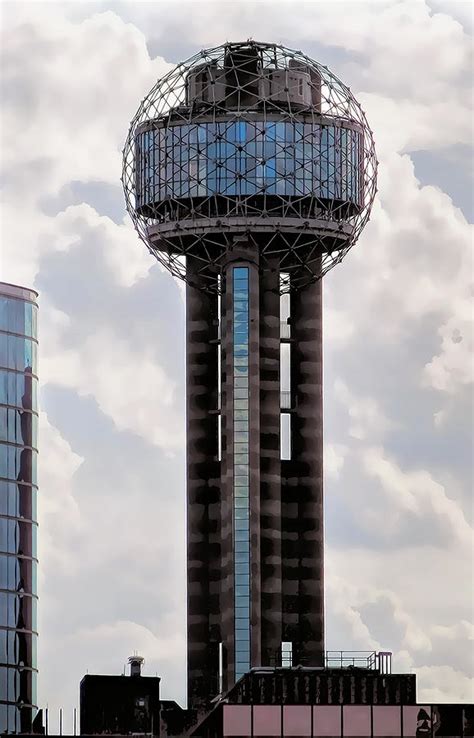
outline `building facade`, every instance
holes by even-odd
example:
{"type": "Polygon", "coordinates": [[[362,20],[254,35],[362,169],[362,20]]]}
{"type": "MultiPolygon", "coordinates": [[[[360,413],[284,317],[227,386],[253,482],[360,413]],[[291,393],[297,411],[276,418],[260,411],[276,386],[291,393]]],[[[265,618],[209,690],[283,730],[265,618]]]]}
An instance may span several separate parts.
{"type": "Polygon", "coordinates": [[[205,706],[213,696],[229,688],[253,667],[324,663],[323,510],[322,453],[322,319],[321,278],[354,244],[369,215],[375,191],[376,163],[373,139],[363,113],[348,89],[324,67],[301,54],[276,45],[251,42],[227,44],[205,51],[175,68],[152,89],[133,120],[124,152],[123,180],[129,213],[145,245],[173,274],[186,280],[188,655],[188,702],[191,707],[205,706]]]}
{"type": "Polygon", "coordinates": [[[373,738],[377,737],[398,738],[421,736],[428,738],[471,738],[474,734],[474,709],[472,705],[452,704],[382,705],[282,705],[221,705],[192,735],[201,738],[352,738],[373,738]]]}
{"type": "Polygon", "coordinates": [[[0,733],[29,732],[36,709],[37,655],[37,466],[38,444],[37,293],[30,289],[0,283],[0,733]]]}

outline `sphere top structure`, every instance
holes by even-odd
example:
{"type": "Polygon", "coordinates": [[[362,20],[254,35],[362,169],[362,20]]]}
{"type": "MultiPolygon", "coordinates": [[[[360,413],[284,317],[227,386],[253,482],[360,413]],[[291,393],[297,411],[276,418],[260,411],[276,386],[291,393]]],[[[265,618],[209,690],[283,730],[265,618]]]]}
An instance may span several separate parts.
{"type": "Polygon", "coordinates": [[[161,77],[142,102],[130,126],[124,150],[122,179],[128,211],[139,235],[149,249],[172,274],[206,290],[219,291],[223,270],[236,246],[245,246],[262,269],[280,270],[282,291],[296,290],[322,277],[331,267],[340,262],[356,241],[368,220],[376,190],[377,161],[372,133],[363,111],[348,87],[325,67],[301,53],[279,45],[249,40],[241,43],[228,43],[200,52],[161,77]]]}

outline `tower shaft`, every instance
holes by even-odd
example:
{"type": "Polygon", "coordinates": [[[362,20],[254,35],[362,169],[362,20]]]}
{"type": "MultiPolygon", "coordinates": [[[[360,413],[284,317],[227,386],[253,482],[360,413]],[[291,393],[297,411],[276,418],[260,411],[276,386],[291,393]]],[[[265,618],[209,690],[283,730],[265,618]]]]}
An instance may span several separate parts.
{"type": "Polygon", "coordinates": [[[187,460],[188,592],[188,702],[195,707],[204,704],[221,689],[227,689],[251,667],[285,665],[291,654],[292,664],[322,665],[324,646],[323,590],[322,417],[321,283],[291,297],[291,403],[283,402],[291,417],[290,459],[281,460],[282,367],[281,350],[280,277],[279,268],[260,270],[256,254],[242,243],[231,251],[222,277],[220,308],[217,296],[187,286],[187,460]]]}

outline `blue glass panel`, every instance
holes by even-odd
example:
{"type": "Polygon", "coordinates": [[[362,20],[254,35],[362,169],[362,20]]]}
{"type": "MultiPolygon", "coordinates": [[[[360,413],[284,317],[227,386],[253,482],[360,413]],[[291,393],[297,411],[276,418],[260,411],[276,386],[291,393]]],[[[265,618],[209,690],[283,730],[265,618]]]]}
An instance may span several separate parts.
{"type": "Polygon", "coordinates": [[[247,530],[235,530],[234,533],[235,538],[235,542],[246,542],[248,546],[249,544],[249,531],[247,530]]]}
{"type": "Polygon", "coordinates": [[[243,627],[239,630],[235,632],[235,654],[239,661],[243,661],[243,660],[250,650],[249,626],[249,622],[247,621],[244,626],[242,622],[243,627]],[[247,631],[245,633],[244,627],[247,631]]]}
{"type": "MultiPolygon", "coordinates": [[[[249,343],[248,342],[248,333],[245,333],[239,332],[234,334],[234,345],[238,347],[239,348],[243,348],[248,347],[249,343]]],[[[246,386],[244,384],[240,386],[246,386]]]]}
{"type": "MultiPolygon", "coordinates": [[[[248,453],[249,449],[248,442],[234,442],[234,453],[248,453]]],[[[247,413],[248,416],[248,411],[236,411],[235,410],[234,415],[235,416],[237,412],[239,415],[247,413]]]]}
{"type": "MultiPolygon", "coordinates": [[[[240,398],[239,399],[235,398],[234,401],[234,406],[235,410],[244,410],[248,409],[248,399],[244,399],[240,398]]],[[[244,367],[235,367],[235,371],[237,376],[244,374],[248,374],[248,370],[244,367]]],[[[246,438],[241,440],[247,440],[246,438]]]]}
{"type": "Polygon", "coordinates": [[[236,516],[240,511],[239,508],[241,508],[247,510],[248,506],[247,499],[248,498],[244,497],[237,496],[234,501],[234,504],[236,516]]]}
{"type": "MultiPolygon", "coordinates": [[[[240,650],[245,650],[248,645],[250,640],[249,635],[250,635],[249,631],[250,619],[248,616],[245,618],[235,619],[235,633],[236,643],[239,642],[243,648],[240,650]]],[[[236,599],[239,601],[239,598],[236,599]]]]}
{"type": "Polygon", "coordinates": [[[236,661],[243,664],[250,654],[250,645],[249,638],[241,638],[236,635],[235,649],[236,651],[236,661]]]}
{"type": "Polygon", "coordinates": [[[234,474],[235,476],[239,476],[248,474],[248,465],[238,464],[235,463],[235,458],[234,461],[234,474]]]}
{"type": "Polygon", "coordinates": [[[237,389],[243,389],[247,390],[248,386],[248,377],[234,377],[234,388],[237,389]]]}
{"type": "Polygon", "coordinates": [[[248,351],[246,355],[236,355],[234,350],[234,365],[237,370],[240,371],[240,367],[247,367],[248,369],[248,351]]]}
{"type": "MultiPolygon", "coordinates": [[[[250,567],[249,566],[249,562],[247,561],[243,561],[241,562],[235,563],[235,571],[236,575],[241,574],[249,574],[250,567]]],[[[240,617],[245,616],[246,616],[246,612],[244,610],[244,615],[240,615],[240,617]]],[[[236,611],[236,619],[237,617],[238,619],[239,615],[236,611]]]]}
{"type": "Polygon", "coordinates": [[[236,301],[241,300],[247,300],[248,296],[248,293],[246,289],[234,289],[234,298],[236,301]]]}
{"type": "Polygon", "coordinates": [[[242,540],[246,538],[249,539],[249,520],[239,519],[234,519],[234,535],[236,540],[242,540]]]}
{"type": "Polygon", "coordinates": [[[240,563],[244,562],[249,563],[250,560],[249,551],[248,549],[244,550],[237,550],[237,548],[236,548],[234,556],[235,556],[235,562],[240,562],[240,563]]]}
{"type": "MultiPolygon", "coordinates": [[[[249,620],[242,622],[242,627],[235,631],[236,645],[238,641],[244,648],[242,649],[243,651],[248,650],[244,647],[249,645],[250,638],[249,637],[249,620]]],[[[242,659],[243,655],[241,652],[240,659],[242,659]]]]}
{"type": "MultiPolygon", "coordinates": [[[[245,585],[241,586],[235,586],[234,590],[235,592],[235,596],[237,597],[242,596],[244,597],[248,595],[249,591],[249,587],[248,585],[245,585]]],[[[247,546],[248,544],[248,538],[247,540],[247,546]]]]}
{"type": "MultiPolygon", "coordinates": [[[[243,280],[236,280],[233,284],[233,288],[234,294],[237,293],[238,297],[235,299],[241,300],[248,301],[249,297],[248,288],[248,282],[243,280]]],[[[248,322],[246,315],[243,320],[246,325],[248,322]]]]}
{"type": "MultiPolygon", "coordinates": [[[[234,398],[237,399],[244,399],[248,396],[248,392],[247,388],[234,388],[234,398]]],[[[247,418],[243,418],[244,420],[247,418]]],[[[235,419],[235,414],[234,417],[235,419]]]]}
{"type": "Polygon", "coordinates": [[[246,477],[234,477],[234,492],[235,496],[248,499],[249,495],[249,480],[248,476],[246,477]]]}
{"type": "Polygon", "coordinates": [[[245,311],[234,311],[234,321],[237,323],[242,322],[246,323],[246,331],[244,328],[243,332],[248,334],[248,319],[247,312],[245,311]]]}
{"type": "Polygon", "coordinates": [[[249,575],[248,573],[242,574],[237,574],[236,572],[235,577],[235,581],[236,587],[243,586],[247,587],[248,589],[250,578],[249,580],[249,575]]]}

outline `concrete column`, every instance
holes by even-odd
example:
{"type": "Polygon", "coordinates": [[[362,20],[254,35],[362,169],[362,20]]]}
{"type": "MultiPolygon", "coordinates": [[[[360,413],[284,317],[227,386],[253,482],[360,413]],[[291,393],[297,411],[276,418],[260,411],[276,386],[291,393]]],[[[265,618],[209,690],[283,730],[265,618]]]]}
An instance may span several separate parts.
{"type": "MultiPolygon", "coordinates": [[[[186,375],[187,397],[187,549],[188,653],[188,705],[195,707],[206,704],[211,696],[217,693],[219,625],[220,555],[220,464],[218,460],[217,413],[217,331],[217,298],[188,285],[186,291],[186,375]]],[[[193,265],[190,259],[187,268],[191,270],[193,265]]]]}
{"type": "Polygon", "coordinates": [[[280,413],[280,313],[279,274],[278,263],[272,271],[267,270],[260,275],[260,352],[259,363],[260,385],[260,549],[261,571],[261,642],[262,646],[261,665],[273,665],[282,640],[282,591],[281,510],[280,413]]]}
{"type": "Polygon", "coordinates": [[[322,298],[321,281],[291,295],[291,379],[294,410],[292,417],[292,459],[283,463],[285,480],[283,492],[284,524],[284,606],[285,640],[292,641],[295,663],[299,660],[308,665],[322,665],[324,657],[323,509],[323,417],[322,394],[322,298]]]}

